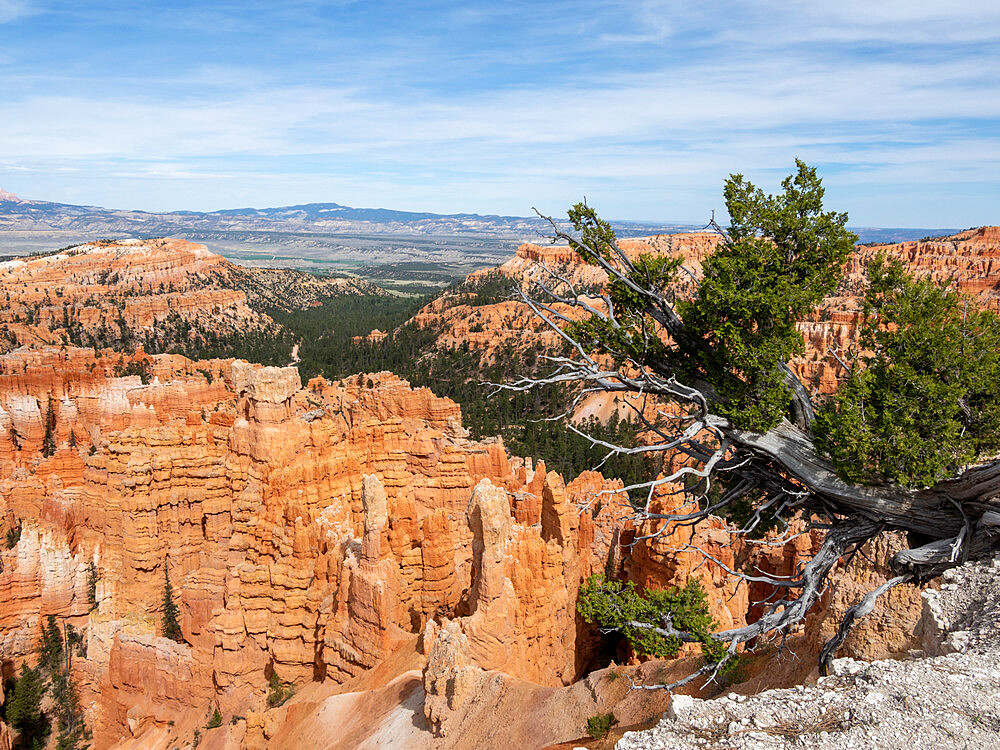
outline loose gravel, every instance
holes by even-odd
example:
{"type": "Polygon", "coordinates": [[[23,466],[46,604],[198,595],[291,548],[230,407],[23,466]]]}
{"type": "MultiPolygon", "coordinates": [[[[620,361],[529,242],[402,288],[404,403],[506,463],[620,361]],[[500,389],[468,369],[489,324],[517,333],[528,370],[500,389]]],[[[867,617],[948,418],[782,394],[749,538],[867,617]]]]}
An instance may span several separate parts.
{"type": "Polygon", "coordinates": [[[941,589],[924,592],[923,627],[925,656],[898,661],[861,662],[850,659],[834,660],[829,677],[820,678],[816,685],[769,691],[750,697],[734,694],[706,701],[679,695],[674,697],[669,711],[657,727],[648,731],[626,733],[616,745],[616,750],[775,750],[789,748],[822,748],[826,750],[914,750],[933,749],[1000,750],[1000,557],[991,562],[968,564],[944,574],[941,589]]]}

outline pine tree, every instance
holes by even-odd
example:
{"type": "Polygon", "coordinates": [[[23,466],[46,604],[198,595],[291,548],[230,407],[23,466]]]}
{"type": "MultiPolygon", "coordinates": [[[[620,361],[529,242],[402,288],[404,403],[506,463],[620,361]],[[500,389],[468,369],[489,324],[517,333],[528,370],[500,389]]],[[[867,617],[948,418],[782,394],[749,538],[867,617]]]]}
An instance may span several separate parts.
{"type": "Polygon", "coordinates": [[[97,607],[96,588],[97,590],[98,573],[96,564],[91,560],[88,564],[88,603],[89,601],[91,611],[97,607]]]}
{"type": "Polygon", "coordinates": [[[163,599],[162,632],[163,636],[177,642],[183,642],[183,636],[179,622],[178,617],[179,610],[173,598],[173,594],[168,571],[165,562],[164,567],[164,590],[163,599]]]}
{"type": "Polygon", "coordinates": [[[17,730],[20,739],[19,746],[31,750],[39,750],[45,746],[45,741],[50,732],[50,723],[41,710],[41,701],[45,691],[45,682],[39,670],[31,668],[25,663],[9,694],[5,707],[6,720],[17,730]]]}
{"type": "Polygon", "coordinates": [[[45,430],[43,439],[42,450],[43,456],[48,457],[52,456],[56,451],[55,430],[56,422],[51,393],[48,398],[48,402],[45,423],[45,430]]]}
{"type": "Polygon", "coordinates": [[[39,665],[45,667],[50,674],[57,672],[61,667],[64,655],[63,636],[53,614],[47,616],[47,624],[42,625],[40,642],[38,647],[40,658],[39,665]]]}

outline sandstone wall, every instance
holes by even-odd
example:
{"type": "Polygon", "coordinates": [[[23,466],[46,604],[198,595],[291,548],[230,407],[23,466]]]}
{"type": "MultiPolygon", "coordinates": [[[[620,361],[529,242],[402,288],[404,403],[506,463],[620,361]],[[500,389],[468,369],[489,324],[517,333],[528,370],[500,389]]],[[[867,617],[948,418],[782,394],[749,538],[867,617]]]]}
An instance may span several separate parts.
{"type": "Polygon", "coordinates": [[[331,384],[319,378],[302,388],[295,368],[263,368],[238,362],[191,363],[181,357],[153,356],[153,381],[113,377],[93,351],[49,348],[0,356],[0,404],[18,437],[6,437],[0,481],[0,519],[21,537],[11,550],[0,552],[0,640],[7,665],[32,657],[41,620],[53,613],[87,632],[87,656],[74,666],[98,747],[107,747],[122,737],[149,737],[153,729],[176,737],[205,722],[216,705],[227,717],[263,707],[268,677],[274,671],[283,682],[346,681],[375,666],[432,619],[462,621],[484,665],[540,684],[565,685],[579,674],[574,596],[584,575],[602,567],[618,543],[611,503],[595,517],[576,508],[604,490],[622,486],[591,473],[570,484],[530,462],[509,460],[501,443],[468,441],[458,406],[384,372],[331,384]],[[180,609],[184,643],[159,638],[164,570],[168,571],[180,609]],[[47,458],[42,452],[49,393],[53,394],[56,452],[47,458]],[[89,601],[90,565],[96,570],[96,603],[89,601]]]}
{"type": "MultiPolygon", "coordinates": [[[[806,343],[806,354],[790,363],[806,386],[824,394],[833,392],[844,373],[830,351],[845,352],[855,338],[867,263],[880,254],[901,260],[913,274],[929,277],[938,283],[953,283],[956,288],[979,299],[983,305],[1000,311],[1000,227],[980,227],[948,237],[886,245],[858,246],[846,265],[843,285],[812,315],[798,324],[806,343]]],[[[513,301],[473,306],[464,291],[437,298],[413,318],[416,323],[440,328],[440,344],[453,347],[464,342],[490,356],[500,346],[508,343],[519,349],[559,344],[558,335],[548,330],[527,307],[513,301]]],[[[554,282],[544,269],[555,271],[582,291],[600,290],[607,282],[606,274],[598,268],[584,263],[568,247],[523,244],[510,261],[494,269],[476,272],[467,278],[470,286],[490,275],[499,275],[525,287],[532,281],[554,282]]],[[[684,257],[684,266],[697,278],[701,273],[701,263],[717,248],[721,237],[714,233],[698,232],[619,240],[623,251],[633,257],[643,253],[684,257]]],[[[695,287],[683,276],[678,287],[680,294],[690,294],[695,287]]],[[[573,317],[580,313],[558,303],[554,308],[573,317]]]]}

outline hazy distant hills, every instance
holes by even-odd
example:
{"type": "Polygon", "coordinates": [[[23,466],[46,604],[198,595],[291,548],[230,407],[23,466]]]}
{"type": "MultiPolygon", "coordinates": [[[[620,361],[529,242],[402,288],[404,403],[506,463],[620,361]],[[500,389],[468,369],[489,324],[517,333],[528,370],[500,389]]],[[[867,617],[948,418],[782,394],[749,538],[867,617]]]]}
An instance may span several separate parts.
{"type": "MultiPolygon", "coordinates": [[[[540,218],[473,214],[442,214],[375,208],[356,208],[335,203],[317,203],[270,208],[240,208],[209,212],[145,212],[20,199],[16,195],[0,190],[0,256],[53,249],[96,238],[151,237],[169,236],[200,242],[238,261],[254,265],[288,265],[317,270],[350,270],[360,264],[409,263],[444,263],[458,273],[467,268],[498,264],[510,256],[521,241],[539,241],[551,233],[547,222],[540,218]]],[[[856,228],[862,240],[891,242],[949,233],[952,229],[910,229],[856,228]]],[[[696,230],[700,226],[616,221],[612,223],[622,237],[696,230]]]]}
{"type": "MultiPolygon", "coordinates": [[[[541,218],[470,214],[441,214],[374,208],[356,208],[333,203],[318,203],[270,208],[240,208],[209,212],[150,212],[21,200],[12,194],[0,191],[0,229],[22,231],[58,231],[70,229],[89,232],[127,232],[137,234],[169,234],[184,236],[194,233],[243,232],[272,232],[408,234],[442,235],[459,234],[481,234],[530,239],[548,228],[547,223],[541,218]]],[[[624,236],[682,231],[697,228],[689,225],[616,222],[615,226],[624,236]]]]}

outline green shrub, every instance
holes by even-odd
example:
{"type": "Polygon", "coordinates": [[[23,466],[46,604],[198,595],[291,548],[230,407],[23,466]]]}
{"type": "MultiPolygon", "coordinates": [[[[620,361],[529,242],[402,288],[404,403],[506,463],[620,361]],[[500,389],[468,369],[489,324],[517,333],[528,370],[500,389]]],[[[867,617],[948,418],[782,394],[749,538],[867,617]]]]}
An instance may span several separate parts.
{"type": "Polygon", "coordinates": [[[613,712],[603,714],[597,714],[587,719],[587,733],[592,737],[596,739],[605,737],[613,726],[619,723],[613,712]]]}
{"type": "Polygon", "coordinates": [[[717,626],[708,613],[707,595],[696,578],[691,579],[685,587],[662,590],[645,589],[640,593],[633,582],[608,579],[603,575],[594,574],[581,586],[577,609],[587,622],[595,623],[604,629],[622,632],[637,653],[665,659],[676,657],[683,642],[675,635],[662,632],[665,619],[677,630],[691,635],[700,643],[704,656],[710,661],[719,661],[725,656],[725,645],[711,636],[717,626]]]}
{"type": "Polygon", "coordinates": [[[269,690],[267,702],[270,707],[276,707],[281,705],[290,697],[290,693],[287,693],[277,673],[272,671],[269,681],[269,690]]]}

